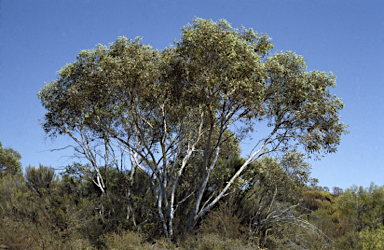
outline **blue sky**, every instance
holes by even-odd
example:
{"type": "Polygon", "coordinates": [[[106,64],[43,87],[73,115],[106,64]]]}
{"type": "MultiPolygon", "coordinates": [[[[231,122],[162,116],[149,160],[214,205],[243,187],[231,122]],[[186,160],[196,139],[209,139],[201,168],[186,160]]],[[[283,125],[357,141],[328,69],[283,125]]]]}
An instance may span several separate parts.
{"type": "Polygon", "coordinates": [[[345,107],[341,112],[343,122],[349,125],[350,134],[343,136],[338,152],[327,156],[320,161],[313,161],[312,177],[318,178],[322,186],[347,188],[354,184],[367,187],[372,182],[378,185],[384,185],[384,132],[383,128],[384,90],[384,0],[362,1],[291,0],[269,1],[120,1],[115,0],[105,1],[65,0],[59,1],[45,0],[1,0],[0,5],[0,65],[0,141],[4,147],[11,147],[21,153],[23,166],[43,164],[58,168],[76,160],[69,157],[74,153],[70,150],[50,152],[49,149],[60,148],[72,142],[65,137],[54,140],[46,139],[38,121],[44,115],[45,111],[37,97],[37,92],[48,82],[56,79],[56,72],[67,63],[73,62],[80,50],[93,48],[99,43],[106,45],[121,36],[130,38],[143,37],[145,42],[160,50],[168,46],[174,41],[180,38],[180,28],[196,17],[217,20],[224,18],[234,27],[252,28],[259,33],[267,33],[273,40],[275,51],[291,50],[305,58],[309,70],[332,71],[337,77],[337,86],[331,92],[343,99],[345,107]]]}

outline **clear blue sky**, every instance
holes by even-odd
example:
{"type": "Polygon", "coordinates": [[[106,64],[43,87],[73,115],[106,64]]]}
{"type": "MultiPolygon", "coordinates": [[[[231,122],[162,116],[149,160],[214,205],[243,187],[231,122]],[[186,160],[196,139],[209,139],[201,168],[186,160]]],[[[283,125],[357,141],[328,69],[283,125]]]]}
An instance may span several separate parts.
{"type": "Polygon", "coordinates": [[[71,142],[68,138],[60,138],[55,141],[47,140],[38,121],[46,113],[37,97],[37,92],[48,82],[56,79],[56,72],[65,64],[73,62],[80,50],[93,48],[99,43],[106,45],[123,35],[132,38],[139,36],[144,38],[144,42],[162,50],[180,37],[180,27],[192,21],[195,16],[216,21],[223,18],[231,22],[233,26],[251,28],[260,33],[267,33],[273,40],[275,51],[292,50],[306,59],[309,70],[332,71],[337,77],[338,86],[331,91],[343,99],[345,106],[341,113],[343,122],[349,124],[350,134],[343,136],[338,152],[327,156],[320,161],[313,162],[312,176],[319,179],[322,186],[347,188],[354,184],[366,186],[373,182],[378,185],[384,185],[384,125],[384,1],[380,0],[362,1],[325,1],[292,0],[268,1],[251,0],[247,1],[132,1],[65,0],[61,1],[44,0],[2,0],[0,4],[1,8],[0,45],[0,140],[4,147],[11,147],[21,153],[23,166],[43,164],[58,168],[74,161],[71,150],[49,153],[50,149],[62,147],[71,142]]]}

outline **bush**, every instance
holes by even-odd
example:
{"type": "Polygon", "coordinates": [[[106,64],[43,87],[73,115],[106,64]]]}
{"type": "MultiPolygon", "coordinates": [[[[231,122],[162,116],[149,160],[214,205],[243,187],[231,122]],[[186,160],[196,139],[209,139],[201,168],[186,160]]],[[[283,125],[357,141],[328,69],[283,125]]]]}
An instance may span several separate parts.
{"type": "Polygon", "coordinates": [[[107,249],[117,249],[132,250],[141,249],[146,246],[143,243],[142,245],[140,236],[136,233],[131,231],[124,231],[120,233],[113,232],[102,236],[101,235],[101,241],[107,249]]]}
{"type": "Polygon", "coordinates": [[[188,249],[215,250],[236,250],[261,249],[254,245],[244,243],[242,240],[236,239],[223,238],[223,237],[216,234],[205,234],[203,235],[199,235],[187,237],[182,243],[183,249],[188,249]]]}
{"type": "Polygon", "coordinates": [[[367,250],[384,249],[384,229],[382,225],[379,225],[376,229],[372,229],[367,227],[360,232],[359,235],[359,239],[360,237],[358,244],[361,248],[363,250],[367,250]]]}

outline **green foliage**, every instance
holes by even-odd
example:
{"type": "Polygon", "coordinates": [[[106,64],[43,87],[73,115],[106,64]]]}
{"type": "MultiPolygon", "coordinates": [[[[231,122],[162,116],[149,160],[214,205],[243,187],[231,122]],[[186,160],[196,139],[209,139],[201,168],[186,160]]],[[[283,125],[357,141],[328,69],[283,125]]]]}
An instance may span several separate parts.
{"type": "Polygon", "coordinates": [[[333,195],[325,191],[321,187],[313,186],[305,192],[303,198],[303,205],[308,209],[313,211],[308,217],[308,221],[323,231],[327,236],[333,240],[333,246],[337,249],[381,249],[381,230],[383,223],[384,187],[377,186],[372,183],[368,188],[353,186],[343,192],[336,192],[333,195]]]}
{"type": "Polygon", "coordinates": [[[38,193],[41,195],[50,188],[51,184],[54,180],[55,176],[55,171],[53,168],[44,166],[41,164],[39,164],[39,168],[37,169],[33,166],[27,166],[25,170],[25,178],[27,186],[32,190],[38,193]]]}
{"type": "MultiPolygon", "coordinates": [[[[273,248],[294,249],[302,247],[307,247],[316,242],[321,246],[329,244],[329,242],[321,231],[306,221],[307,210],[301,210],[301,203],[302,195],[309,181],[310,165],[305,162],[305,158],[303,154],[296,151],[290,151],[279,159],[272,157],[266,157],[254,162],[250,165],[248,171],[241,178],[243,183],[241,188],[233,197],[229,207],[233,206],[234,211],[237,211],[232,218],[241,218],[240,223],[231,222],[232,226],[232,230],[241,229],[243,236],[257,245],[262,247],[273,248]]],[[[205,219],[203,224],[208,223],[214,219],[205,219]]],[[[222,215],[223,221],[227,221],[226,217],[222,215]]],[[[223,229],[217,230],[223,233],[223,229]]]]}
{"type": "Polygon", "coordinates": [[[188,239],[183,242],[184,249],[193,249],[216,250],[229,250],[231,249],[236,250],[245,249],[243,250],[254,249],[262,249],[254,245],[245,243],[240,239],[233,239],[225,238],[219,235],[215,234],[206,234],[202,235],[198,235],[193,237],[186,238],[188,239]]]}
{"type": "Polygon", "coordinates": [[[13,175],[22,173],[21,162],[20,164],[21,155],[15,150],[11,148],[3,148],[1,142],[0,143],[0,178],[1,178],[7,174],[9,174],[8,173],[13,175]]]}
{"type": "Polygon", "coordinates": [[[324,191],[320,191],[315,189],[309,189],[304,192],[302,205],[306,208],[310,210],[315,211],[321,208],[328,208],[333,202],[334,204],[334,197],[329,193],[324,191]]]}
{"type": "Polygon", "coordinates": [[[356,230],[360,232],[364,228],[367,226],[371,228],[383,223],[384,209],[384,187],[379,187],[371,183],[370,187],[366,188],[354,186],[351,188],[346,190],[344,194],[340,196],[336,199],[337,205],[339,210],[349,218],[355,224],[356,230]]]}
{"type": "Polygon", "coordinates": [[[120,233],[119,234],[114,232],[103,235],[101,240],[104,244],[107,250],[108,249],[124,249],[131,250],[138,249],[142,242],[138,234],[129,231],[125,231],[120,233]]]}
{"type": "Polygon", "coordinates": [[[381,224],[376,228],[375,229],[367,227],[360,231],[359,236],[360,237],[359,244],[362,250],[367,250],[384,249],[384,232],[383,225],[381,224]]]}
{"type": "Polygon", "coordinates": [[[229,200],[227,203],[221,202],[217,208],[210,211],[207,215],[203,220],[198,230],[200,234],[204,235],[215,234],[223,238],[230,239],[234,239],[245,240],[245,232],[248,231],[246,226],[242,224],[244,218],[240,218],[235,212],[236,207],[229,200]]]}
{"type": "Polygon", "coordinates": [[[45,210],[41,209],[45,205],[45,200],[41,200],[27,188],[24,180],[21,175],[8,175],[1,179],[0,188],[2,195],[0,203],[1,206],[4,210],[5,217],[0,220],[2,220],[1,227],[2,242],[6,245],[19,249],[27,245],[34,246],[47,247],[52,244],[52,236],[45,226],[48,217],[45,210]]]}
{"type": "MultiPolygon", "coordinates": [[[[192,234],[187,234],[176,226],[174,242],[162,237],[160,224],[157,219],[157,210],[152,208],[156,198],[144,185],[135,185],[132,190],[132,209],[129,216],[135,216],[136,226],[126,217],[128,201],[124,195],[130,172],[123,172],[111,165],[100,173],[106,178],[108,196],[102,194],[88,177],[75,170],[85,168],[78,164],[73,164],[53,182],[40,195],[19,175],[6,175],[0,181],[0,236],[1,244],[12,249],[175,249],[256,249],[262,247],[273,249],[381,249],[383,241],[382,219],[384,188],[372,184],[367,188],[353,186],[340,194],[332,194],[317,186],[309,187],[304,184],[309,182],[309,165],[305,163],[302,153],[290,152],[280,158],[265,157],[251,164],[248,174],[242,176],[237,188],[204,216],[192,234]],[[301,206],[295,206],[299,200],[301,206]],[[273,217],[278,220],[268,220],[273,217]],[[249,236],[254,231],[253,238],[249,236]]],[[[191,203],[185,202],[180,205],[175,223],[185,217],[181,211],[191,209],[191,203]]],[[[135,183],[144,183],[149,181],[146,173],[140,170],[135,176],[135,183]]],[[[215,186],[217,179],[213,178],[211,185],[215,186]]],[[[222,170],[232,167],[224,165],[222,170]]]]}
{"type": "Polygon", "coordinates": [[[1,212],[0,214],[4,215],[9,216],[13,208],[18,206],[19,201],[23,199],[24,196],[27,191],[26,184],[22,176],[23,175],[7,175],[0,179],[0,206],[1,212]]]}
{"type": "Polygon", "coordinates": [[[304,154],[294,151],[299,144],[309,156],[335,152],[346,127],[340,120],[339,112],[343,107],[341,100],[331,94],[329,89],[336,84],[334,74],[315,71],[308,72],[303,57],[290,52],[280,52],[270,55],[273,46],[268,36],[258,34],[251,29],[235,29],[225,20],[216,21],[195,18],[192,23],[182,28],[181,40],[175,42],[175,47],[157,51],[137,38],[133,40],[121,37],[107,47],[99,44],[96,49],[81,51],[74,62],[63,67],[58,73],[58,78],[44,86],[38,94],[43,106],[47,111],[42,122],[42,127],[49,136],[66,135],[73,139],[75,152],[89,161],[89,167],[77,167],[89,180],[83,186],[98,204],[100,227],[95,226],[98,235],[121,228],[125,230],[137,227],[155,231],[161,226],[165,236],[172,238],[174,231],[182,232],[197,225],[205,214],[227,195],[242,188],[246,196],[241,199],[252,218],[253,230],[264,237],[276,221],[269,220],[268,214],[274,213],[298,216],[291,208],[300,197],[303,187],[309,180],[309,166],[303,160],[304,154]],[[249,158],[240,160],[239,141],[249,135],[257,124],[267,124],[271,133],[259,137],[249,158]],[[116,163],[118,149],[121,153],[121,170],[109,168],[116,163]],[[123,171],[123,162],[128,157],[130,161],[131,172],[123,171]],[[131,222],[123,222],[119,220],[124,214],[131,222]],[[272,153],[278,154],[278,158],[270,157],[272,153]]]}
{"type": "Polygon", "coordinates": [[[16,249],[85,249],[91,246],[87,229],[89,229],[94,213],[95,204],[89,201],[83,196],[77,196],[70,187],[68,179],[51,181],[54,174],[52,170],[46,167],[40,166],[40,169],[30,168],[26,171],[33,171],[31,176],[34,176],[38,178],[30,178],[29,182],[25,181],[22,175],[7,175],[0,180],[0,204],[1,212],[0,235],[1,243],[16,249]]]}

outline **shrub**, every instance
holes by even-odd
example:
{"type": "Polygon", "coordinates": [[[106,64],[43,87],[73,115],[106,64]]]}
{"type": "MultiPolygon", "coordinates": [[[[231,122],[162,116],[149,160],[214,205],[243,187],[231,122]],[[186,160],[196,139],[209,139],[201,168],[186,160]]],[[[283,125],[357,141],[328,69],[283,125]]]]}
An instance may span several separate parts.
{"type": "Polygon", "coordinates": [[[142,248],[146,244],[141,244],[141,240],[140,236],[136,233],[131,231],[124,231],[120,233],[119,233],[114,232],[101,236],[101,242],[105,245],[106,249],[115,249],[134,250],[142,248]]]}

